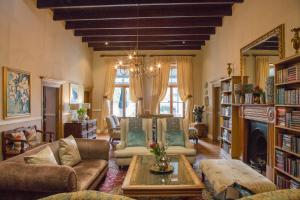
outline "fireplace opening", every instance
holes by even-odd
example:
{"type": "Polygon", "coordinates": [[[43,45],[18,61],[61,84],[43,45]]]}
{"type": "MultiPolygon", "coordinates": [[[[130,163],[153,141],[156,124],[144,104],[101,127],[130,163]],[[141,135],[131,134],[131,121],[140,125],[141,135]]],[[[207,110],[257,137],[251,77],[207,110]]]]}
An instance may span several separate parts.
{"type": "Polygon", "coordinates": [[[250,166],[258,171],[262,174],[265,174],[266,170],[267,158],[267,124],[262,122],[252,121],[249,122],[248,141],[248,146],[247,144],[248,154],[247,159],[250,166]]]}

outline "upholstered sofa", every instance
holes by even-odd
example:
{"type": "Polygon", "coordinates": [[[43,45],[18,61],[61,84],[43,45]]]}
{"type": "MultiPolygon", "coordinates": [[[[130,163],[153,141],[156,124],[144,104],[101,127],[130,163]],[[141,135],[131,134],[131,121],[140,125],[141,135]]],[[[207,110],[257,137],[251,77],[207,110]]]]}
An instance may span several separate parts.
{"type": "Polygon", "coordinates": [[[134,155],[150,155],[150,152],[149,147],[152,142],[152,119],[142,118],[143,128],[143,130],[146,134],[146,146],[137,146],[129,147],[127,144],[128,135],[129,129],[129,118],[127,118],[121,120],[121,136],[120,143],[116,146],[116,150],[114,152],[114,156],[116,159],[117,164],[120,166],[125,166],[129,165],[131,160],[134,155]]]}
{"type": "MultiPolygon", "coordinates": [[[[178,121],[179,129],[183,131],[184,135],[184,142],[183,146],[170,146],[169,144],[166,152],[168,153],[166,154],[182,154],[186,156],[190,163],[194,163],[195,162],[196,154],[196,149],[195,149],[193,144],[191,143],[189,139],[189,135],[188,130],[187,131],[185,127],[184,129],[183,120],[184,119],[178,118],[177,117],[178,121]]],[[[162,145],[166,145],[168,143],[165,141],[165,137],[167,130],[167,120],[172,118],[160,118],[162,119],[158,119],[157,138],[157,142],[162,145]]]]}
{"type": "Polygon", "coordinates": [[[120,140],[120,123],[119,119],[114,115],[110,115],[112,116],[107,116],[106,119],[107,127],[110,138],[110,142],[113,142],[115,140],[120,140]]]}
{"type": "Polygon", "coordinates": [[[1,162],[0,163],[0,199],[35,199],[63,192],[71,192],[97,188],[98,185],[105,176],[108,169],[109,149],[109,142],[102,140],[75,139],[82,159],[79,163],[72,167],[60,165],[49,165],[27,164],[24,161],[24,156],[32,155],[37,153],[44,149],[48,145],[50,146],[58,163],[60,163],[58,150],[59,148],[59,141],[43,145],[28,151],[20,155],[1,162]]]}

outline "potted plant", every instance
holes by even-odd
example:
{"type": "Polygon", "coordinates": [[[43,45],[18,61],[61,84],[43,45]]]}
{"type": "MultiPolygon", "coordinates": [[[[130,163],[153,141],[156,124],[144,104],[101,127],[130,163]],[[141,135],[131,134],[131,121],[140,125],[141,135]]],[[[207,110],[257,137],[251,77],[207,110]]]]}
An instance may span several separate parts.
{"type": "Polygon", "coordinates": [[[234,84],[234,92],[235,102],[236,104],[240,104],[240,98],[242,91],[241,87],[243,86],[240,84],[234,84]]]}
{"type": "Polygon", "coordinates": [[[201,123],[202,121],[202,115],[204,111],[204,106],[195,105],[193,111],[193,112],[195,119],[196,123],[201,123]]]}
{"type": "Polygon", "coordinates": [[[86,113],[86,109],[82,108],[78,109],[77,112],[79,121],[83,121],[85,118],[86,113]]]}

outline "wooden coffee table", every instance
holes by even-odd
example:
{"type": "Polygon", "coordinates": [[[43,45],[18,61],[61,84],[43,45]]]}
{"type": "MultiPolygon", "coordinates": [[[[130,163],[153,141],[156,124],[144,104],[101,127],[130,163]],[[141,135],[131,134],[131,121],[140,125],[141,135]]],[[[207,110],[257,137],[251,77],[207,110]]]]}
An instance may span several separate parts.
{"type": "Polygon", "coordinates": [[[148,155],[137,155],[133,157],[131,162],[126,176],[122,187],[124,195],[131,197],[170,197],[179,196],[183,197],[194,196],[198,196],[202,194],[202,190],[205,186],[200,180],[194,171],[186,157],[183,155],[178,155],[170,156],[170,164],[174,167],[174,171],[170,174],[158,175],[152,174],[149,169],[154,163],[154,156],[148,155]]]}

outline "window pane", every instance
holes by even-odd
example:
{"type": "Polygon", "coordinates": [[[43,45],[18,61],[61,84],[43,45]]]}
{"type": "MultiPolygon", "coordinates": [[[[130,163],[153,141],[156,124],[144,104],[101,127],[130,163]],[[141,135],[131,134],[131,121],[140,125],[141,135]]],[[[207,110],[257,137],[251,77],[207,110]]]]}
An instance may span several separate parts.
{"type": "Polygon", "coordinates": [[[170,114],[170,103],[160,103],[160,114],[170,114]]]}
{"type": "Polygon", "coordinates": [[[115,87],[114,91],[113,102],[113,114],[119,117],[123,117],[123,97],[122,88],[118,87],[115,87]]]}
{"type": "Polygon", "coordinates": [[[130,99],[130,95],[129,88],[126,88],[126,108],[125,113],[126,111],[125,116],[128,117],[135,117],[136,115],[136,103],[132,102],[130,99]]]}
{"type": "Polygon", "coordinates": [[[173,89],[173,102],[182,102],[182,101],[179,95],[178,89],[179,88],[175,87],[173,89]]]}
{"type": "Polygon", "coordinates": [[[128,70],[118,69],[117,70],[116,75],[115,84],[129,84],[129,74],[128,70]]]}
{"type": "Polygon", "coordinates": [[[183,113],[184,107],[184,103],[180,102],[174,102],[173,105],[173,113],[174,117],[184,117],[184,111],[183,113]]]}
{"type": "Polygon", "coordinates": [[[178,83],[177,82],[177,68],[176,67],[172,67],[170,68],[169,83],[174,84],[178,83]]]}
{"type": "Polygon", "coordinates": [[[170,88],[168,88],[166,94],[164,98],[161,102],[166,102],[164,103],[170,102],[170,88]]]}

